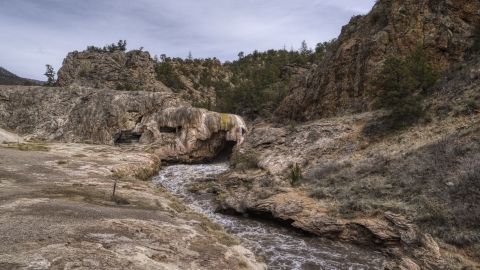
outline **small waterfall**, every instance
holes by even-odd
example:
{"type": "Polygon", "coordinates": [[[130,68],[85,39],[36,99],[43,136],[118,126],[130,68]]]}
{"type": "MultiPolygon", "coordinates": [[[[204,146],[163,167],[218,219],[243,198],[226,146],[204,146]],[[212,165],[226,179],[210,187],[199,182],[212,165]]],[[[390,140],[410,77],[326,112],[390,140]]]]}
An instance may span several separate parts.
{"type": "Polygon", "coordinates": [[[351,270],[370,269],[380,269],[384,260],[382,256],[373,252],[365,250],[353,245],[345,244],[307,235],[302,232],[289,227],[280,225],[276,222],[246,215],[224,215],[215,213],[216,206],[213,200],[215,196],[211,194],[196,195],[188,191],[189,187],[202,182],[212,181],[229,168],[227,163],[219,164],[185,165],[168,166],[162,170],[158,176],[153,179],[154,183],[161,185],[183,200],[191,210],[204,213],[216,222],[222,224],[227,232],[237,237],[243,246],[253,251],[256,256],[263,257],[270,269],[296,269],[300,270],[319,269],[347,269],[351,270]]]}

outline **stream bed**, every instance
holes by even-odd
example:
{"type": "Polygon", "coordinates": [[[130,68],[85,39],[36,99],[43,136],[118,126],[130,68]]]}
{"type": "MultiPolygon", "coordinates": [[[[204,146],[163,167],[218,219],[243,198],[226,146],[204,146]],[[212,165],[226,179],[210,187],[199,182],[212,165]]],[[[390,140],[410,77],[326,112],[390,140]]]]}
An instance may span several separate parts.
{"type": "Polygon", "coordinates": [[[249,249],[257,256],[263,258],[270,269],[300,269],[304,270],[317,269],[347,269],[351,270],[370,269],[381,269],[384,257],[369,250],[365,250],[353,245],[333,241],[309,235],[290,226],[285,226],[273,221],[252,216],[247,214],[241,215],[226,215],[215,213],[216,205],[214,201],[215,196],[211,194],[196,195],[188,191],[189,187],[201,182],[210,181],[228,169],[228,163],[218,163],[216,164],[186,165],[175,165],[166,167],[161,170],[159,175],[153,178],[153,182],[167,189],[183,201],[185,205],[194,211],[204,213],[212,220],[223,225],[226,231],[239,239],[241,245],[249,249]]]}

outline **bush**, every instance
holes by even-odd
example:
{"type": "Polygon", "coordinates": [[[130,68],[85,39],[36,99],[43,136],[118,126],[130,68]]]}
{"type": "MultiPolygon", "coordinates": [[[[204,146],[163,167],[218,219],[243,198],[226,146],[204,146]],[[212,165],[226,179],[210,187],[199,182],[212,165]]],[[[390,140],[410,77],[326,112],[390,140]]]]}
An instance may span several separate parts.
{"type": "Polygon", "coordinates": [[[155,71],[157,75],[157,79],[167,86],[168,87],[173,88],[178,90],[182,89],[186,89],[185,85],[175,71],[175,70],[172,64],[168,62],[162,62],[157,64],[155,71]]]}
{"type": "Polygon", "coordinates": [[[289,174],[289,178],[291,185],[294,185],[296,182],[302,178],[302,174],[301,169],[296,162],[292,169],[291,169],[289,174]]]}
{"type": "Polygon", "coordinates": [[[381,27],[385,27],[388,23],[388,17],[387,13],[383,10],[379,11],[378,11],[371,14],[370,18],[370,22],[373,26],[374,25],[378,23],[381,27]]]}
{"type": "Polygon", "coordinates": [[[158,174],[162,167],[161,168],[161,164],[156,164],[151,168],[144,168],[135,173],[135,177],[140,180],[145,181],[146,181],[152,177],[158,175],[158,174]]]}
{"type": "Polygon", "coordinates": [[[258,164],[259,160],[258,153],[257,153],[253,151],[248,151],[244,153],[242,153],[238,151],[233,151],[229,161],[237,167],[240,165],[244,167],[246,169],[253,169],[258,168],[258,164]]]}
{"type": "Polygon", "coordinates": [[[471,48],[474,52],[476,52],[480,51],[480,19],[474,26],[473,31],[474,41],[471,48]]]}
{"type": "Polygon", "coordinates": [[[383,108],[390,111],[389,119],[394,123],[393,127],[400,128],[413,124],[424,115],[422,103],[423,97],[439,78],[440,74],[437,69],[429,64],[426,54],[420,46],[415,51],[404,60],[390,55],[386,60],[382,69],[372,83],[376,88],[376,92],[372,93],[376,100],[374,107],[379,108],[383,108]]]}

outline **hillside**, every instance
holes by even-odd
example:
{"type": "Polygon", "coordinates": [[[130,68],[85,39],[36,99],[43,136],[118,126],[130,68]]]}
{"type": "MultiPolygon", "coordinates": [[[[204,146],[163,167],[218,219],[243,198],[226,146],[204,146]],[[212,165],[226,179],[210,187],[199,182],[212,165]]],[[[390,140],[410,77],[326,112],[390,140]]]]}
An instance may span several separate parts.
{"type": "Polygon", "coordinates": [[[433,64],[443,70],[448,68],[457,63],[470,59],[470,50],[474,37],[474,26],[480,18],[478,12],[480,5],[478,1],[463,0],[453,1],[430,1],[426,0],[411,2],[400,0],[391,1],[379,0],[367,15],[352,17],[350,23],[343,27],[338,39],[338,49],[330,54],[311,72],[290,89],[289,94],[275,113],[277,117],[299,120],[305,120],[369,110],[372,100],[367,96],[368,89],[372,88],[371,81],[382,67],[383,63],[388,56],[406,57],[420,45],[427,53],[428,57],[433,64]]]}
{"type": "Polygon", "coordinates": [[[0,67],[0,85],[25,85],[23,84],[30,85],[40,85],[44,83],[40,81],[36,80],[22,78],[10,72],[2,67],[0,67]]]}
{"type": "Polygon", "coordinates": [[[302,43],[302,47],[298,51],[290,50],[270,50],[263,52],[255,51],[250,54],[239,53],[239,59],[232,62],[226,62],[222,64],[216,59],[191,59],[171,58],[164,55],[159,59],[155,57],[157,64],[157,78],[176,92],[181,94],[184,99],[189,100],[196,106],[215,110],[220,112],[240,114],[251,119],[269,117],[284,98],[292,84],[301,75],[316,66],[315,62],[323,58],[330,48],[334,41],[317,44],[316,50],[309,49],[306,43],[302,43]]]}
{"type": "Polygon", "coordinates": [[[384,269],[476,269],[480,264],[480,163],[480,72],[478,47],[480,2],[476,1],[393,1],[377,1],[371,12],[366,15],[353,17],[348,25],[344,26],[337,42],[338,47],[326,54],[316,67],[294,82],[287,95],[271,118],[256,122],[241,147],[232,156],[233,169],[218,182],[216,188],[222,199],[222,209],[226,212],[256,212],[291,222],[293,226],[327,238],[355,243],[378,250],[390,259],[384,269]],[[388,93],[394,102],[379,111],[375,105],[378,94],[388,93]],[[400,116],[400,126],[391,125],[396,103],[406,106],[405,114],[400,116]],[[431,86],[422,88],[421,81],[426,78],[426,69],[440,73],[431,86]],[[408,119],[412,103],[419,108],[419,116],[413,122],[408,119]],[[377,83],[396,71],[398,76],[384,84],[377,83]],[[388,63],[400,63],[394,67],[388,63]]]}

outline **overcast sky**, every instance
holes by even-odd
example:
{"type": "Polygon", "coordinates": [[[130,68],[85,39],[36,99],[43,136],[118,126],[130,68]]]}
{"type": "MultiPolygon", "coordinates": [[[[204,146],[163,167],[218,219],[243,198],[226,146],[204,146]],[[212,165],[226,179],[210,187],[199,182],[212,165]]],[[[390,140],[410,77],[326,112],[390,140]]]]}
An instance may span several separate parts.
{"type": "Polygon", "coordinates": [[[216,57],[222,61],[236,59],[239,52],[251,53],[255,50],[264,51],[270,49],[293,48],[297,50],[304,39],[312,49],[319,42],[329,40],[339,35],[341,27],[347,23],[352,15],[366,14],[374,4],[373,0],[238,0],[134,0],[0,0],[0,66],[21,77],[44,80],[45,64],[51,64],[56,71],[60,68],[63,60],[67,53],[75,50],[82,51],[89,45],[101,47],[108,43],[117,43],[119,39],[127,40],[127,50],[143,48],[153,56],[163,54],[172,57],[186,58],[190,50],[194,58],[216,57]]]}

